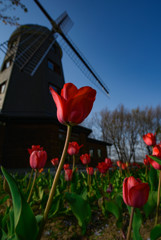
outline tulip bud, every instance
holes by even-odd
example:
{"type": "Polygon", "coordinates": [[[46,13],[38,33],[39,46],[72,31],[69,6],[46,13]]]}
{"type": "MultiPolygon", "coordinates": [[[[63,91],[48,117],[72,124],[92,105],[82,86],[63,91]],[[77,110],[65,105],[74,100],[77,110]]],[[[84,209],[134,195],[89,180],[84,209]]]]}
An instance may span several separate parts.
{"type": "Polygon", "coordinates": [[[72,180],[72,176],[73,172],[72,169],[66,169],[65,172],[65,180],[67,181],[71,181],[72,180]]]}
{"type": "Polygon", "coordinates": [[[109,169],[112,165],[112,162],[110,158],[105,158],[105,162],[109,167],[109,169]]]}
{"type": "Polygon", "coordinates": [[[123,186],[123,199],[125,203],[126,204],[132,207],[136,208],[140,208],[147,202],[149,194],[149,190],[150,190],[148,183],[142,183],[140,179],[136,179],[132,176],[129,177],[124,179],[123,186]]]}
{"type": "Polygon", "coordinates": [[[86,167],[87,174],[92,175],[94,174],[94,170],[93,167],[88,167],[87,169],[86,167]]]}
{"type": "Polygon", "coordinates": [[[63,168],[65,169],[63,170],[69,169],[70,165],[68,164],[64,164],[63,168]]]}
{"type": "Polygon", "coordinates": [[[145,143],[149,146],[154,146],[156,143],[156,132],[155,134],[151,133],[147,133],[146,135],[143,135],[143,139],[145,143]]]}
{"type": "Polygon", "coordinates": [[[86,86],[79,89],[73,84],[71,83],[66,83],[61,91],[61,95],[57,95],[59,94],[51,87],[49,88],[56,105],[57,109],[57,117],[60,123],[65,124],[76,125],[81,123],[89,114],[91,112],[96,95],[96,91],[90,87],[86,86]]]}
{"type": "Polygon", "coordinates": [[[82,154],[80,157],[80,159],[82,163],[82,164],[86,165],[90,163],[91,160],[90,155],[91,154],[89,154],[85,153],[87,154],[82,154]]]}
{"type": "Polygon", "coordinates": [[[79,153],[79,149],[84,145],[80,145],[80,147],[77,142],[69,142],[68,149],[67,151],[69,155],[75,155],[79,153]]]}
{"type": "Polygon", "coordinates": [[[51,161],[51,162],[53,166],[57,166],[59,163],[59,159],[57,158],[53,158],[51,161]]]}
{"type": "Polygon", "coordinates": [[[46,163],[47,158],[47,154],[46,151],[40,150],[42,151],[33,151],[30,156],[30,164],[31,168],[35,169],[39,169],[44,168],[44,167],[46,163]]]}
{"type": "Polygon", "coordinates": [[[99,162],[97,168],[99,171],[99,172],[104,174],[105,173],[106,173],[109,168],[109,166],[104,162],[99,162]]]}

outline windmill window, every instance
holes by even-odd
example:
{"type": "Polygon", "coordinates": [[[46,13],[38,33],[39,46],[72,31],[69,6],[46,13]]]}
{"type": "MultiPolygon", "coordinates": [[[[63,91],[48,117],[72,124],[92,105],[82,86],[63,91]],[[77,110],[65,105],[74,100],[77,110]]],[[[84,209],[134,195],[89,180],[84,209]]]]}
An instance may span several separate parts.
{"type": "Polygon", "coordinates": [[[93,157],[94,153],[94,151],[95,150],[91,149],[89,151],[90,156],[93,157]]]}
{"type": "Polygon", "coordinates": [[[48,68],[53,71],[59,74],[61,74],[61,70],[60,66],[56,63],[51,61],[52,60],[48,60],[48,68]]]}
{"type": "Polygon", "coordinates": [[[97,149],[97,154],[100,159],[102,156],[102,154],[101,149],[97,149]]]}
{"type": "Polygon", "coordinates": [[[4,70],[10,67],[11,65],[13,56],[12,56],[4,62],[3,69],[4,70]]]}
{"type": "Polygon", "coordinates": [[[6,85],[6,81],[1,84],[0,85],[0,94],[3,94],[5,90],[6,85]]]}
{"type": "Polygon", "coordinates": [[[48,68],[53,71],[54,71],[54,66],[53,61],[52,63],[49,59],[48,61],[48,68]]]}

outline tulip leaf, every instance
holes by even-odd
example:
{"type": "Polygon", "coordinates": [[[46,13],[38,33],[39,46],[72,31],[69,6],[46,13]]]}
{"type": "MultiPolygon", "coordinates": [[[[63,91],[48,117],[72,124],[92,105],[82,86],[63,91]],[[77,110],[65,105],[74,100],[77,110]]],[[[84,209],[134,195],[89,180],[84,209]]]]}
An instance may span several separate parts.
{"type": "Polygon", "coordinates": [[[160,236],[161,238],[161,224],[156,225],[151,231],[150,236],[150,238],[151,240],[155,240],[159,238],[160,236]]]}
{"type": "Polygon", "coordinates": [[[42,222],[43,218],[43,215],[38,215],[35,217],[38,225],[42,222]]]}
{"type": "Polygon", "coordinates": [[[120,210],[118,206],[119,205],[115,205],[117,204],[113,201],[105,201],[105,209],[110,212],[118,219],[120,215],[120,210]]]}
{"type": "Polygon", "coordinates": [[[142,240],[142,238],[140,234],[140,229],[142,222],[142,216],[139,209],[135,209],[133,220],[132,229],[133,227],[133,240],[142,240]]]}
{"type": "Polygon", "coordinates": [[[60,194],[58,195],[53,199],[51,208],[49,212],[49,218],[53,217],[54,216],[58,213],[59,210],[60,212],[60,208],[62,205],[62,197],[60,194]]]}
{"type": "Polygon", "coordinates": [[[82,230],[82,234],[85,234],[87,225],[90,222],[91,218],[91,210],[90,206],[87,201],[82,198],[81,196],[74,193],[66,193],[65,196],[65,198],[70,205],[71,207],[71,209],[75,217],[77,218],[79,226],[80,226],[82,230]]]}
{"type": "Polygon", "coordinates": [[[18,188],[16,182],[12,176],[2,167],[1,168],[2,172],[8,183],[11,193],[13,202],[14,220],[14,230],[16,235],[21,239],[26,240],[30,239],[35,240],[38,233],[38,226],[34,215],[31,208],[24,198],[22,194],[18,188]]]}
{"type": "Polygon", "coordinates": [[[155,169],[151,166],[150,170],[149,175],[150,188],[152,191],[156,191],[158,187],[158,183],[157,170],[155,169]]]}
{"type": "Polygon", "coordinates": [[[148,155],[150,158],[156,162],[161,165],[161,159],[155,156],[149,155],[148,155]]]}
{"type": "Polygon", "coordinates": [[[155,210],[157,203],[157,191],[151,191],[150,190],[148,199],[147,203],[143,206],[144,213],[145,211],[145,216],[147,217],[155,210]]]}
{"type": "Polygon", "coordinates": [[[112,201],[105,201],[105,210],[111,213],[116,217],[117,221],[116,225],[117,225],[118,228],[121,228],[122,226],[122,210],[116,202],[112,201]]]}

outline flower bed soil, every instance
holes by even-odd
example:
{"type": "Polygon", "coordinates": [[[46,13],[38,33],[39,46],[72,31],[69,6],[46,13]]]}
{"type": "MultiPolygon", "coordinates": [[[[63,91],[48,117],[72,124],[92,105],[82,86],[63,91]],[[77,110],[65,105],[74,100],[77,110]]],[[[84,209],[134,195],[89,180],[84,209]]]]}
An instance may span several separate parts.
{"type": "MultiPolygon", "coordinates": [[[[42,240],[52,240],[50,239],[57,240],[103,240],[121,240],[126,239],[124,234],[121,230],[116,227],[116,219],[111,215],[109,215],[107,219],[103,216],[102,216],[101,212],[96,212],[98,213],[93,214],[91,223],[89,224],[88,225],[86,233],[83,237],[81,231],[81,229],[77,223],[77,221],[74,216],[66,217],[68,216],[63,216],[52,219],[47,222],[43,235],[42,240]]],[[[143,240],[150,240],[150,232],[151,230],[154,226],[154,218],[152,219],[147,219],[147,220],[141,227],[140,232],[143,240]]],[[[127,228],[127,226],[129,222],[129,217],[127,213],[124,219],[124,228],[127,228]]],[[[161,217],[159,217],[159,223],[161,223],[161,217]]],[[[158,239],[161,240],[161,238],[158,239]]]]}

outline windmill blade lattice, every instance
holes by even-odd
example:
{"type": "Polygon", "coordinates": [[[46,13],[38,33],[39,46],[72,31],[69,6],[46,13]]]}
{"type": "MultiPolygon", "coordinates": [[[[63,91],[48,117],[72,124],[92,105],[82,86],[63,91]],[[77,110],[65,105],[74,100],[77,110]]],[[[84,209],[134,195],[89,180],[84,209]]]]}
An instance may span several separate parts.
{"type": "MultiPolygon", "coordinates": [[[[67,17],[62,18],[60,22],[60,24],[52,19],[51,17],[38,0],[34,0],[35,2],[50,22],[53,28],[53,32],[58,33],[64,41],[64,43],[66,42],[66,46],[68,45],[68,48],[69,50],[67,52],[70,57],[76,55],[76,57],[80,60],[75,62],[83,72],[83,73],[87,73],[85,74],[95,85],[97,82],[97,87],[99,87],[99,89],[103,90],[104,94],[105,92],[107,96],[109,93],[108,89],[105,85],[100,78],[89,64],[88,62],[80,52],[75,46],[69,38],[70,37],[66,37],[66,36],[59,25],[63,24],[63,19],[65,22],[66,18],[67,17]],[[69,54],[69,52],[72,52],[73,50],[74,54],[69,54]],[[70,47],[72,49],[69,49],[70,47]],[[86,67],[87,69],[87,70],[85,69],[86,67]],[[78,63],[79,61],[79,65],[78,63]]],[[[63,43],[62,47],[65,51],[67,47],[64,48],[63,46],[64,45],[63,43]]],[[[72,57],[72,59],[76,60],[75,57],[72,57]]]]}
{"type": "Polygon", "coordinates": [[[92,67],[88,61],[76,46],[69,36],[70,35],[66,35],[66,37],[71,43],[74,48],[79,54],[84,61],[89,67],[89,70],[87,67],[82,61],[79,57],[71,48],[66,42],[62,36],[60,34],[59,36],[57,39],[57,40],[59,44],[67,54],[73,61],[76,65],[89,80],[103,93],[106,95],[109,95],[109,90],[105,83],[102,80],[95,71],[92,67]]]}

